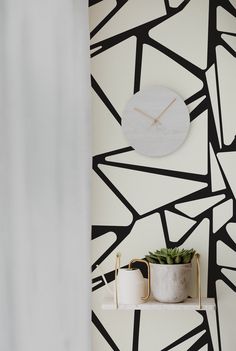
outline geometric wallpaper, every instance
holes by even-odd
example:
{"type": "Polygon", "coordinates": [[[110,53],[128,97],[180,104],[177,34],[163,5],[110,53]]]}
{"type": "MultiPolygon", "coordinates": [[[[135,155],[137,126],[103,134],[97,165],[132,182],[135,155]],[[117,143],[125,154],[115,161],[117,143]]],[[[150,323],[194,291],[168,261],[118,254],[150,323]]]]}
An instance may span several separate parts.
{"type": "Polygon", "coordinates": [[[93,306],[92,318],[93,326],[93,351],[115,350],[128,351],[166,350],[175,351],[235,351],[236,339],[235,326],[236,320],[236,111],[236,0],[90,0],[92,110],[93,118],[93,215],[92,238],[93,306]],[[172,247],[178,246],[193,247],[201,254],[202,276],[202,295],[216,298],[217,312],[195,311],[103,311],[101,307],[102,299],[107,292],[97,265],[101,267],[111,287],[113,283],[115,254],[120,251],[122,266],[126,266],[132,257],[143,257],[149,251],[163,246],[172,247]],[[135,152],[124,137],[121,127],[122,111],[133,94],[152,85],[163,85],[173,90],[183,98],[190,112],[191,124],[189,136],[180,149],[168,156],[156,158],[142,156],[135,152]]]}

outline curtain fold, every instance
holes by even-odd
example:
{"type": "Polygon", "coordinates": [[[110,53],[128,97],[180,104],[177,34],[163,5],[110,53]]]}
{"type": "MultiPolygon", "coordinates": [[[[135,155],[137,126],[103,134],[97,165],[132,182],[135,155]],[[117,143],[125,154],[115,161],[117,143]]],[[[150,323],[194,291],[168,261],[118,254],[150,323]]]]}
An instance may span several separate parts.
{"type": "Polygon", "coordinates": [[[89,220],[90,196],[89,192],[90,152],[89,91],[88,21],[87,3],[83,0],[0,0],[0,254],[0,351],[86,351],[90,349],[89,318],[90,291],[89,278],[89,243],[90,235],[89,220]]]}

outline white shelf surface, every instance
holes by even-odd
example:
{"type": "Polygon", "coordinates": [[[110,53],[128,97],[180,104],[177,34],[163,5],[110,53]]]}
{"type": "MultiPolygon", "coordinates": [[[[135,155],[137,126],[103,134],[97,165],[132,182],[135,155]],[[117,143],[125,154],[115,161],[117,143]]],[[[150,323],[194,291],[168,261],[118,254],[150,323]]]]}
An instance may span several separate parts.
{"type": "MultiPolygon", "coordinates": [[[[117,310],[199,310],[199,303],[197,298],[187,298],[184,302],[178,303],[162,303],[151,299],[144,303],[135,305],[131,304],[127,305],[120,304],[117,310]]],[[[216,309],[215,300],[214,298],[202,298],[201,305],[201,310],[213,311],[216,309]]],[[[106,297],[103,302],[102,309],[107,310],[116,310],[116,307],[114,303],[114,299],[111,297],[106,297]]]]}

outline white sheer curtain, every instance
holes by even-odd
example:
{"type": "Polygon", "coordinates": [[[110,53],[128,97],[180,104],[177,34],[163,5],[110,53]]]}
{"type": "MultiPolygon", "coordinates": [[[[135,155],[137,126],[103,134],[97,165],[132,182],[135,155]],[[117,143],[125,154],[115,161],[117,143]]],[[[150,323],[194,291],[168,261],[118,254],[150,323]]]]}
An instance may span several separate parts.
{"type": "Polygon", "coordinates": [[[90,166],[89,145],[90,134],[89,111],[89,77],[87,0],[0,0],[0,158],[0,351],[86,351],[90,349],[89,319],[89,288],[89,170],[90,166]]]}

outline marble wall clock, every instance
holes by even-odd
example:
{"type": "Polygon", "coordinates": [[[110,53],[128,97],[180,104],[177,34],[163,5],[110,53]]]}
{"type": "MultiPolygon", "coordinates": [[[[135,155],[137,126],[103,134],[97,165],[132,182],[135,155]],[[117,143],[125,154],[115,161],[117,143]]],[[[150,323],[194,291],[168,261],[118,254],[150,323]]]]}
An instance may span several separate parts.
{"type": "Polygon", "coordinates": [[[185,140],[189,131],[190,125],[190,119],[188,109],[182,98],[173,91],[165,87],[159,86],[154,86],[139,92],[132,96],[132,97],[127,104],[122,117],[122,127],[125,135],[130,145],[139,153],[148,156],[162,156],[170,154],[179,148],[185,140]]]}

